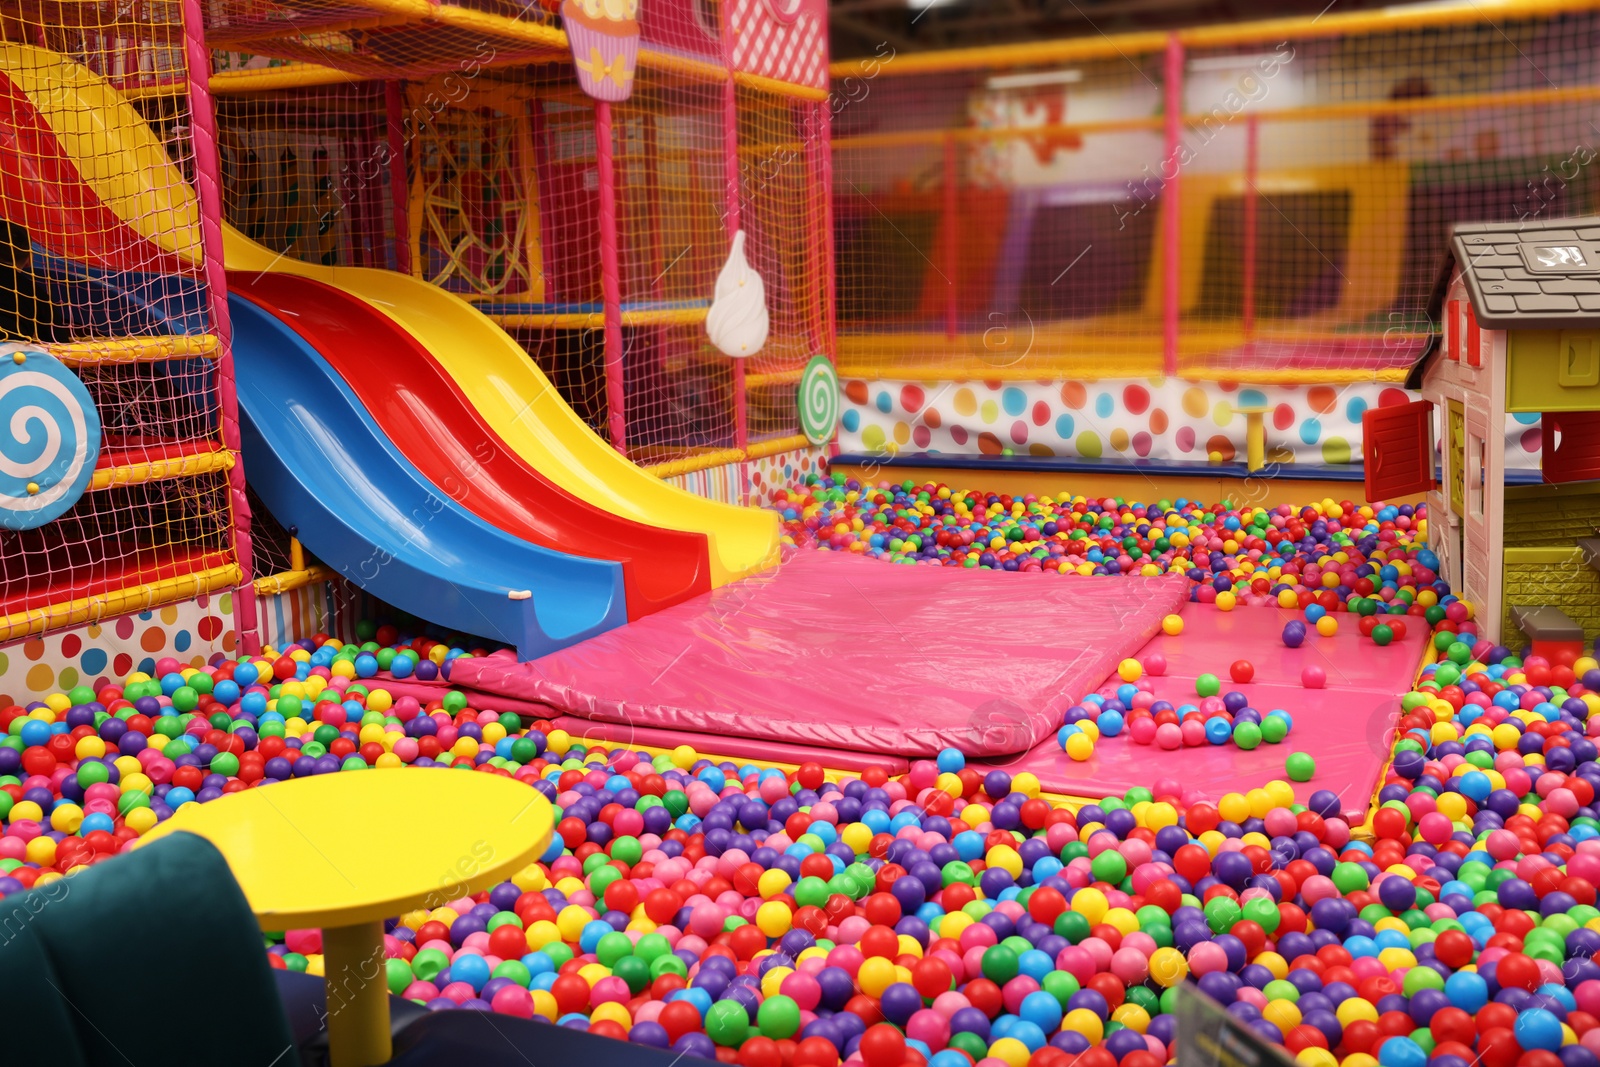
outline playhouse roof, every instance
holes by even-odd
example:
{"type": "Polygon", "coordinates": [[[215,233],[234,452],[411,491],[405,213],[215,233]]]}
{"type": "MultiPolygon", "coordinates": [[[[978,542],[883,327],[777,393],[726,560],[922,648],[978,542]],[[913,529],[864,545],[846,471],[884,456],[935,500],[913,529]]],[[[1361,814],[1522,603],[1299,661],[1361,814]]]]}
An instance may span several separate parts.
{"type": "MultiPolygon", "coordinates": [[[[1434,323],[1442,322],[1443,303],[1456,267],[1460,267],[1476,321],[1484,328],[1500,330],[1523,329],[1559,329],[1600,323],[1600,215],[1528,221],[1461,223],[1452,227],[1452,238],[1429,304],[1429,316],[1434,323]]],[[[1418,387],[1425,365],[1440,346],[1437,339],[1427,347],[1412,368],[1407,386],[1418,387]]]]}

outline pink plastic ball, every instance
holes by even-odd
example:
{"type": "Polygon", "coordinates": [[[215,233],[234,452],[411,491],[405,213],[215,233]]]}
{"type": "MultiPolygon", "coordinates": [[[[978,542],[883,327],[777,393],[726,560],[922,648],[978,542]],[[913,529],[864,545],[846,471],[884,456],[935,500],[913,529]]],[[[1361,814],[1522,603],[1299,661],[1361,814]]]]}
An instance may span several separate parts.
{"type": "Polygon", "coordinates": [[[515,985],[501,987],[494,995],[491,1001],[491,1007],[494,1012],[531,1020],[534,1013],[533,999],[528,989],[515,985]]]}
{"type": "Polygon", "coordinates": [[[1305,667],[1302,671],[1302,684],[1305,688],[1316,689],[1321,689],[1325,687],[1327,679],[1326,671],[1320,666],[1313,664],[1305,667]]]}
{"type": "Polygon", "coordinates": [[[1156,743],[1162,750],[1175,750],[1182,746],[1183,740],[1183,732],[1177,723],[1163,723],[1156,729],[1156,743]]]}

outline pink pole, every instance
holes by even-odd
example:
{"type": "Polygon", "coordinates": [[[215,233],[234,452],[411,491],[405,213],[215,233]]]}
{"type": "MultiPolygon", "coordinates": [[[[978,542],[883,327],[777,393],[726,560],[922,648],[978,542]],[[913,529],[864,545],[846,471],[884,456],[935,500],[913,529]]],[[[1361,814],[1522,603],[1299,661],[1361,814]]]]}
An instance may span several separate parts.
{"type": "Polygon", "coordinates": [[[229,474],[233,550],[244,580],[236,592],[236,623],[241,651],[254,655],[260,648],[254,588],[250,516],[240,444],[240,434],[221,223],[222,211],[220,168],[216,142],[216,121],[209,86],[211,58],[204,40],[201,0],[184,0],[183,12],[191,125],[209,319],[219,344],[217,365],[222,441],[235,460],[229,474]]]}
{"type": "MultiPolygon", "coordinates": [[[[833,184],[833,161],[831,145],[831,97],[816,106],[815,120],[819,131],[819,156],[824,235],[822,241],[824,261],[826,325],[825,352],[837,366],[836,273],[834,245],[833,184]]],[[[836,434],[829,444],[829,457],[837,456],[840,451],[836,434]]]]}
{"type": "Polygon", "coordinates": [[[403,84],[398,78],[385,81],[385,93],[391,201],[392,206],[396,271],[403,274],[411,274],[411,244],[409,214],[409,185],[404,120],[403,84]]]}
{"type": "Polygon", "coordinates": [[[1243,335],[1247,341],[1253,337],[1255,314],[1255,293],[1257,266],[1258,193],[1257,188],[1259,157],[1259,125],[1257,116],[1251,114],[1247,119],[1246,129],[1247,135],[1245,169],[1245,186],[1243,228],[1243,283],[1242,305],[1243,335]]]}
{"type": "Polygon", "coordinates": [[[955,339],[958,329],[958,296],[957,279],[959,268],[959,247],[957,226],[958,192],[958,167],[957,146],[954,136],[948,135],[944,138],[943,153],[943,259],[945,263],[947,294],[945,313],[947,338],[955,339]]]}
{"type": "MultiPolygon", "coordinates": [[[[742,226],[738,149],[737,87],[731,75],[732,62],[724,60],[730,76],[724,84],[723,121],[725,168],[725,197],[728,234],[730,241],[742,226]]],[[[747,406],[744,359],[736,359],[731,362],[735,447],[743,451],[748,444],[747,406]]]]}
{"type": "Polygon", "coordinates": [[[626,447],[626,398],[623,359],[623,339],[621,315],[620,263],[611,105],[609,101],[595,101],[595,130],[598,183],[602,293],[604,316],[604,359],[609,428],[613,446],[621,453],[626,447]]]}
{"type": "Polygon", "coordinates": [[[1181,239],[1180,157],[1182,136],[1184,48],[1177,34],[1168,37],[1165,61],[1165,136],[1166,158],[1162,174],[1164,274],[1163,292],[1164,358],[1165,373],[1169,378],[1177,374],[1180,323],[1181,283],[1180,259],[1181,239]]]}

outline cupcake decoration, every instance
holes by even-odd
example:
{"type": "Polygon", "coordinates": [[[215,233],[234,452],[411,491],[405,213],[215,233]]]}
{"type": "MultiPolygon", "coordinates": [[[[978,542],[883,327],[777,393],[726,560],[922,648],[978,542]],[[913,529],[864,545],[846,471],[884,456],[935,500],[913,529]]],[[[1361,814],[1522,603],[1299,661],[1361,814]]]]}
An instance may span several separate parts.
{"type": "Polygon", "coordinates": [[[561,0],[560,11],[563,26],[568,37],[580,85],[585,92],[595,99],[616,102],[627,100],[631,92],[638,51],[639,29],[637,18],[639,0],[561,0]]]}

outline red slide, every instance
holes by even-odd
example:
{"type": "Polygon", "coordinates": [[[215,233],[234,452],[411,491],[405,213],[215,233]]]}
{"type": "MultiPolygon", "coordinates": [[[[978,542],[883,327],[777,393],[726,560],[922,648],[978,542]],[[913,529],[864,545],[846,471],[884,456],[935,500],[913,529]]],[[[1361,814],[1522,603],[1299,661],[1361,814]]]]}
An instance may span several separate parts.
{"type": "Polygon", "coordinates": [[[622,566],[628,619],[637,619],[710,590],[708,544],[703,534],[658,529],[624,519],[588,505],[539,474],[499,439],[425,349],[398,324],[362,300],[323,283],[286,274],[228,272],[228,287],[268,309],[308,342],[346,382],[382,430],[418,471],[447,495],[488,522],[517,537],[565,554],[616,561],[622,566]]]}

